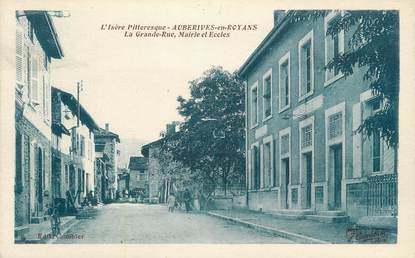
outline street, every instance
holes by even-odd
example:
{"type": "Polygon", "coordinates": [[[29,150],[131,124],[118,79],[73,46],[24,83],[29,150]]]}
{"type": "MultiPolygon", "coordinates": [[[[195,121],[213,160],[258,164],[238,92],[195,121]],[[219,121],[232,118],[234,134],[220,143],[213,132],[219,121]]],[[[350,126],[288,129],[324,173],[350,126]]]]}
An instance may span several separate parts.
{"type": "Polygon", "coordinates": [[[240,243],[293,243],[292,241],[227,222],[223,220],[199,213],[187,213],[177,210],[173,213],[167,212],[167,207],[161,205],[127,204],[113,204],[107,205],[100,209],[95,219],[83,219],[54,243],[60,244],[79,243],[131,243],[142,244],[156,243],[160,244],[167,243],[240,243]],[[78,236],[68,238],[72,235],[78,236]]]}

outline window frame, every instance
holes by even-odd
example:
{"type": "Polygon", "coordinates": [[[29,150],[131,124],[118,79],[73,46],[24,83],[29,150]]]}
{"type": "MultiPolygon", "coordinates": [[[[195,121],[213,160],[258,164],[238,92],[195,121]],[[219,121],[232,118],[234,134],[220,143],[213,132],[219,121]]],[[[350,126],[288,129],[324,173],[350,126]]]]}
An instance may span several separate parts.
{"type": "MultiPolygon", "coordinates": [[[[329,14],[324,17],[324,32],[325,54],[325,66],[327,65],[330,60],[328,60],[328,41],[327,41],[331,36],[327,34],[328,25],[331,21],[332,20],[339,15],[344,16],[344,11],[331,11],[329,14]]],[[[324,87],[328,86],[339,79],[343,77],[344,75],[341,71],[336,75],[329,79],[328,74],[329,70],[325,69],[325,73],[324,87]]],[[[338,35],[339,41],[339,54],[345,53],[344,52],[344,30],[341,30],[338,35]]]]}
{"type": "Polygon", "coordinates": [[[299,78],[299,102],[312,95],[313,95],[314,91],[314,34],[313,29],[310,31],[299,41],[298,46],[298,60],[299,68],[298,72],[299,78]],[[310,92],[303,94],[302,93],[302,64],[301,66],[302,62],[301,63],[303,47],[310,42],[310,59],[311,57],[310,74],[311,87],[310,92]]]}
{"type": "Polygon", "coordinates": [[[291,82],[290,63],[290,51],[289,51],[279,59],[278,66],[279,76],[278,74],[279,81],[278,79],[279,91],[279,113],[281,113],[286,110],[290,108],[291,100],[291,82]],[[288,91],[287,91],[285,96],[284,97],[281,93],[281,68],[285,63],[287,63],[288,79],[288,91]],[[283,99],[282,98],[288,97],[288,101],[287,105],[283,106],[281,104],[286,102],[281,100],[283,99]]]}
{"type": "Polygon", "coordinates": [[[273,104],[272,91],[273,83],[272,72],[272,68],[271,68],[263,75],[262,82],[262,86],[263,110],[263,121],[266,121],[272,118],[273,112],[273,104]],[[270,80],[269,101],[270,109],[270,115],[268,116],[266,116],[265,101],[265,81],[269,78],[270,80]]]}
{"type": "Polygon", "coordinates": [[[259,122],[259,108],[258,93],[259,95],[258,88],[258,81],[257,81],[251,86],[250,91],[250,97],[251,95],[250,102],[250,114],[251,120],[250,118],[251,129],[252,129],[258,126],[259,122]],[[254,93],[253,95],[254,90],[256,90],[256,110],[255,108],[256,113],[255,115],[256,119],[255,124],[253,119],[254,115],[253,109],[254,105],[253,98],[254,93]]]}
{"type": "Polygon", "coordinates": [[[274,164],[273,151],[274,153],[273,139],[272,135],[269,136],[264,138],[263,141],[263,146],[262,165],[261,163],[262,169],[262,188],[270,188],[274,186],[273,184],[274,178],[274,164]],[[268,184],[269,185],[265,186],[266,179],[265,181],[265,146],[268,145],[269,143],[269,160],[268,164],[269,164],[268,184]]]}

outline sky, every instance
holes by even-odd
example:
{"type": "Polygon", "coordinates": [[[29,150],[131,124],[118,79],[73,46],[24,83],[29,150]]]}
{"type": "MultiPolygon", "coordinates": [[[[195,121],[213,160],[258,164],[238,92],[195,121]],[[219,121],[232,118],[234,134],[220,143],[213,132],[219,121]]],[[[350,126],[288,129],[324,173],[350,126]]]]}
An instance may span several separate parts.
{"type": "Polygon", "coordinates": [[[218,64],[229,71],[236,71],[254,50],[272,28],[274,6],[239,6],[235,3],[219,3],[208,5],[202,5],[197,2],[186,3],[183,1],[180,5],[175,2],[147,4],[134,3],[128,6],[105,8],[93,7],[68,11],[72,16],[65,18],[53,18],[54,22],[64,54],[64,59],[52,61],[52,82],[54,86],[70,92],[75,95],[77,81],[83,80],[83,88],[80,99],[81,103],[102,128],[106,122],[110,124],[110,130],[120,135],[121,138],[132,138],[150,142],[159,138],[159,134],[169,122],[182,119],[177,112],[177,96],[189,97],[189,86],[188,82],[201,76],[204,71],[218,64]],[[102,24],[121,25],[136,24],[147,25],[212,24],[218,25],[239,24],[257,24],[257,31],[235,31],[227,38],[200,38],[186,39],[148,38],[124,37],[124,32],[101,30],[102,24]]]}

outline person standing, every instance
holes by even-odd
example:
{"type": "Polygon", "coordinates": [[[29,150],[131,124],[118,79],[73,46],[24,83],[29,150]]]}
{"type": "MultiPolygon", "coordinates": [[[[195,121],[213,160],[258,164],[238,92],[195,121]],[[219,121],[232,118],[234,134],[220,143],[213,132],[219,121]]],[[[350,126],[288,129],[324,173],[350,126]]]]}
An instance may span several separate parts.
{"type": "Polygon", "coordinates": [[[168,206],[168,210],[169,212],[173,212],[174,210],[176,199],[173,193],[170,193],[170,194],[167,201],[168,206]]]}
{"type": "Polygon", "coordinates": [[[191,204],[191,194],[189,190],[187,188],[184,193],[183,197],[185,204],[186,212],[189,212],[191,209],[190,204],[191,206],[190,202],[191,204]]]}

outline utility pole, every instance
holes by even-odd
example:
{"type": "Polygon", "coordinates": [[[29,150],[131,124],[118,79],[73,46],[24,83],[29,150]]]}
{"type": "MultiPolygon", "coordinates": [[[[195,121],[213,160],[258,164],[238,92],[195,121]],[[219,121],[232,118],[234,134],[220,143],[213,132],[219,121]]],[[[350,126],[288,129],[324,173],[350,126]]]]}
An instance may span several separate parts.
{"type": "Polygon", "coordinates": [[[81,127],[80,126],[80,91],[82,91],[83,90],[82,85],[83,87],[83,82],[82,80],[79,82],[77,82],[77,100],[78,104],[77,121],[77,128],[81,127]]]}

